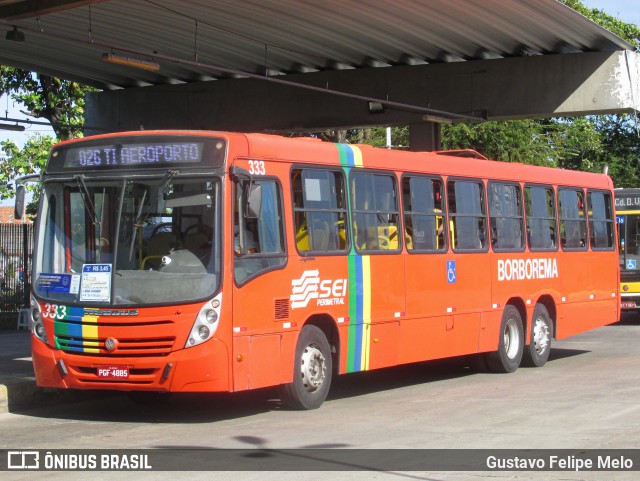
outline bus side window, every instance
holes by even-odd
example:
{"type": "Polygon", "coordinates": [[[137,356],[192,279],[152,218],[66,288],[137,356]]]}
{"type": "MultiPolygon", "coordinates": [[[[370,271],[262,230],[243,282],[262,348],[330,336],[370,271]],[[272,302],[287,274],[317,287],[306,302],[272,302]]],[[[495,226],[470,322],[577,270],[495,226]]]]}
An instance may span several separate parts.
{"type": "Polygon", "coordinates": [[[450,220],[450,229],[451,243],[454,250],[471,250],[480,251],[486,248],[486,227],[487,223],[484,196],[484,187],[481,181],[463,180],[448,180],[448,205],[450,220]]]}
{"type": "Polygon", "coordinates": [[[565,249],[587,249],[586,215],[586,206],[582,189],[575,189],[563,188],[558,190],[560,221],[560,226],[561,246],[565,249]]]}
{"type": "Polygon", "coordinates": [[[419,176],[405,176],[402,181],[405,234],[405,242],[409,251],[440,251],[446,248],[444,232],[443,200],[443,192],[444,188],[441,180],[433,178],[419,176]]]}
{"type": "Polygon", "coordinates": [[[530,250],[546,250],[557,248],[556,231],[555,196],[552,188],[545,186],[526,185],[525,188],[525,207],[527,227],[527,236],[530,250]]]}
{"type": "Polygon", "coordinates": [[[243,194],[249,182],[239,182],[236,187],[234,214],[235,218],[234,231],[234,275],[237,283],[241,284],[262,273],[284,265],[286,261],[286,255],[284,241],[284,232],[281,191],[279,185],[276,181],[262,179],[254,182],[262,186],[261,193],[262,197],[260,215],[256,220],[244,217],[246,200],[243,194]],[[243,239],[239,237],[242,231],[243,239]]]}
{"type": "Polygon", "coordinates": [[[489,182],[489,198],[490,220],[493,250],[502,251],[510,250],[515,251],[520,251],[524,249],[524,237],[522,203],[520,186],[515,184],[506,184],[495,182],[489,182]]]}
{"type": "Polygon", "coordinates": [[[347,214],[343,172],[317,169],[293,169],[291,181],[293,193],[293,205],[296,241],[296,246],[301,253],[310,252],[326,252],[345,251],[347,245],[345,220],[347,214]]]}
{"type": "Polygon", "coordinates": [[[357,249],[361,251],[398,251],[400,246],[398,233],[399,221],[399,211],[397,198],[395,177],[388,174],[352,171],[350,181],[352,204],[354,241],[357,249]]]}
{"type": "Polygon", "coordinates": [[[587,195],[588,203],[589,221],[590,243],[592,249],[609,249],[613,247],[614,243],[614,232],[615,226],[611,199],[611,195],[607,192],[601,192],[589,190],[587,195]]]}

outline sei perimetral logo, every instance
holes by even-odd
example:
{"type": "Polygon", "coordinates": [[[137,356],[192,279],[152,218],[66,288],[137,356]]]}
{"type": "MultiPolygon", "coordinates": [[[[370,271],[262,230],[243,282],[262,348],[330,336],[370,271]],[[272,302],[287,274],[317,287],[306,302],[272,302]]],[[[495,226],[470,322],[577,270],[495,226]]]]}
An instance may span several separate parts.
{"type": "Polygon", "coordinates": [[[309,303],[312,299],[316,299],[317,305],[341,305],[345,304],[345,299],[347,288],[347,279],[327,280],[321,280],[319,270],[305,270],[300,278],[292,280],[292,292],[290,296],[291,305],[291,309],[307,307],[309,303]]]}

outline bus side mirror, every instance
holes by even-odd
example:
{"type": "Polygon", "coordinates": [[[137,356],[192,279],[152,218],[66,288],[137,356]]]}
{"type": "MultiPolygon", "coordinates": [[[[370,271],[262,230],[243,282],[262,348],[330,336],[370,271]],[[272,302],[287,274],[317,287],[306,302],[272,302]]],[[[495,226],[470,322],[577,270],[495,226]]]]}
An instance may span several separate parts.
{"type": "Polygon", "coordinates": [[[257,219],[260,215],[261,211],[262,193],[262,186],[258,184],[253,184],[253,182],[250,186],[247,197],[246,209],[245,214],[245,218],[252,219],[257,219]]]}
{"type": "Polygon", "coordinates": [[[26,189],[24,185],[18,185],[16,189],[16,195],[14,211],[14,219],[19,220],[24,217],[25,209],[25,203],[26,189]]]}

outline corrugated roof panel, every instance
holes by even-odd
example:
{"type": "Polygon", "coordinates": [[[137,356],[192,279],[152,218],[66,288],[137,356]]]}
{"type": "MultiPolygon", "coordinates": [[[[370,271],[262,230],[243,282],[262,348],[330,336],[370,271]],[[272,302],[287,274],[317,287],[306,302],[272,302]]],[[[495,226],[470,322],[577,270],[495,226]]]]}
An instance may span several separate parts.
{"type": "MultiPolygon", "coordinates": [[[[43,71],[105,87],[116,85],[123,87],[199,80],[212,74],[211,69],[185,64],[196,59],[201,63],[252,73],[268,71],[282,73],[351,67],[364,68],[376,66],[493,58],[512,56],[589,51],[613,51],[633,47],[555,0],[339,0],[246,0],[241,2],[236,0],[109,0],[32,18],[3,22],[8,30],[12,24],[25,31],[26,42],[0,41],[0,63],[18,66],[41,66],[43,71]],[[159,60],[160,72],[151,72],[109,64],[101,60],[102,53],[110,51],[148,59],[160,56],[168,57],[176,61],[159,60]]],[[[212,72],[221,77],[229,74],[212,72]]]]}

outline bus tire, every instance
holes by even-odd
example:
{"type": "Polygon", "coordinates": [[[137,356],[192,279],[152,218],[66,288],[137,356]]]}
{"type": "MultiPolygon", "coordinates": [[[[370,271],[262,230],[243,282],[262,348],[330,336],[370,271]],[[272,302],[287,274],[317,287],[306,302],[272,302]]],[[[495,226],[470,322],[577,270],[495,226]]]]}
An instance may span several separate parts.
{"type": "Polygon", "coordinates": [[[522,320],[520,313],[516,307],[512,305],[507,305],[504,310],[502,317],[499,335],[499,341],[498,350],[494,352],[488,353],[486,359],[488,368],[493,372],[508,373],[516,371],[520,364],[523,354],[524,340],[522,320]]]}
{"type": "Polygon", "coordinates": [[[549,357],[551,348],[551,342],[553,335],[553,326],[547,309],[543,304],[537,303],[532,317],[530,341],[529,344],[525,346],[524,351],[522,365],[528,367],[542,367],[547,361],[549,357]]]}
{"type": "Polygon", "coordinates": [[[304,326],[300,333],[296,347],[294,366],[294,375],[292,383],[281,385],[279,390],[283,404],[292,409],[315,409],[321,406],[329,392],[332,376],[332,364],[331,349],[326,337],[322,330],[314,325],[304,326]]]}

